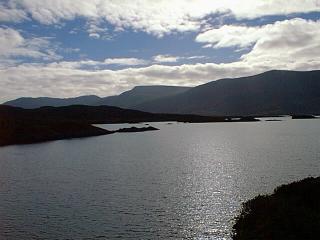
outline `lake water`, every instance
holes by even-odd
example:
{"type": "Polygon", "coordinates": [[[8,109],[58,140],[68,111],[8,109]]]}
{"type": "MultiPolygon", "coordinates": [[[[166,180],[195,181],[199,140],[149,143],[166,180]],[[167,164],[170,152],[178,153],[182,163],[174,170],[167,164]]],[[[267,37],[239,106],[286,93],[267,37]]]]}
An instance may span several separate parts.
{"type": "MultiPolygon", "coordinates": [[[[280,122],[224,123],[191,124],[175,123],[150,123],[160,131],[137,133],[124,133],[80,139],[57,141],[30,145],[10,146],[0,148],[0,239],[164,239],[230,239],[234,217],[240,212],[242,202],[260,194],[269,193],[278,185],[307,177],[320,175],[320,120],[285,120],[280,122]]],[[[116,129],[125,125],[103,125],[108,129],[116,129]]]]}

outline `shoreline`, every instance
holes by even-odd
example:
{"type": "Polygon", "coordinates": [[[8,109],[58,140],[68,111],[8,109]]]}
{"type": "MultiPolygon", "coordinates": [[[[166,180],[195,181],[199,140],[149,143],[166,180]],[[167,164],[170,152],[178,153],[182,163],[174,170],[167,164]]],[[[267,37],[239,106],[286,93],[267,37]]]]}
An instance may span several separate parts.
{"type": "Polygon", "coordinates": [[[166,114],[157,114],[106,106],[100,106],[96,107],[80,105],[76,105],[65,107],[44,107],[37,109],[25,109],[1,105],[0,108],[0,146],[5,146],[19,144],[28,144],[44,142],[54,140],[58,140],[87,137],[111,134],[117,132],[137,132],[159,130],[150,126],[147,128],[131,128],[119,129],[116,131],[111,131],[98,127],[92,125],[95,124],[111,124],[151,122],[169,122],[173,121],[178,122],[194,123],[225,122],[255,122],[260,121],[253,117],[239,117],[235,118],[192,115],[166,114]]]}

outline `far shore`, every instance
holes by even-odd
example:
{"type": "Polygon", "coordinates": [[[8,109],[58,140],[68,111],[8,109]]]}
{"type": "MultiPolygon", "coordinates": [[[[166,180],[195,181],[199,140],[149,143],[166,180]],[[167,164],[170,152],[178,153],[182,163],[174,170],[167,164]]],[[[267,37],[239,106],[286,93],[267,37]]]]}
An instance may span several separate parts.
{"type": "MultiPolygon", "coordinates": [[[[54,140],[78,138],[105,135],[117,132],[141,132],[159,130],[151,126],[142,128],[131,128],[119,129],[115,131],[110,131],[93,125],[100,124],[112,124],[154,122],[179,122],[188,123],[247,122],[256,122],[260,121],[256,116],[209,116],[174,114],[158,114],[107,106],[94,106],[76,105],[64,107],[43,107],[36,109],[25,109],[2,105],[0,107],[0,146],[16,144],[28,144],[54,140]]],[[[292,119],[300,119],[317,118],[308,115],[294,115],[292,119]]],[[[272,122],[277,120],[268,120],[272,122]]]]}
{"type": "Polygon", "coordinates": [[[180,122],[195,123],[218,122],[252,122],[260,120],[253,117],[222,117],[206,116],[190,115],[168,114],[157,114],[106,106],[100,106],[96,107],[90,106],[78,105],[63,107],[44,107],[36,109],[24,109],[2,105],[0,108],[0,146],[19,144],[28,144],[56,140],[97,136],[111,134],[118,132],[141,132],[159,130],[151,126],[139,128],[129,128],[119,129],[115,131],[111,131],[94,126],[95,124],[130,123],[153,122],[180,122]]]}

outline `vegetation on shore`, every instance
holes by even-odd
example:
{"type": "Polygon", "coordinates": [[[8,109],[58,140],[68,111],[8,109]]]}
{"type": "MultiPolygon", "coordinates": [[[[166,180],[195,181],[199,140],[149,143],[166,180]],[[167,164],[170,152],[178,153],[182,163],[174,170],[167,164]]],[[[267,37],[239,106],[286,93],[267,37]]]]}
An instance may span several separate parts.
{"type": "Polygon", "coordinates": [[[274,193],[270,195],[260,195],[250,200],[243,204],[243,208],[241,214],[237,217],[236,222],[233,227],[234,232],[233,236],[233,240],[283,240],[320,239],[320,177],[316,178],[309,177],[303,180],[286,185],[283,185],[275,189],[274,193]]]}

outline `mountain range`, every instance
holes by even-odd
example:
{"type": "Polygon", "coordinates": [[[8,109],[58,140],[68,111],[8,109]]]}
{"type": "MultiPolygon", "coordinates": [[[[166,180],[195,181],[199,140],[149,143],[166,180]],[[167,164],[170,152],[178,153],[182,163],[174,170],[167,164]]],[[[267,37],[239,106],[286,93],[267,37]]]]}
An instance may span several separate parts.
{"type": "Polygon", "coordinates": [[[100,97],[93,95],[81,96],[73,98],[60,98],[40,97],[36,98],[28,97],[23,97],[10,101],[3,103],[6,105],[28,109],[32,109],[46,106],[59,107],[73,105],[83,105],[96,106],[105,105],[119,107],[123,108],[136,109],[135,106],[140,104],[154,100],[158,98],[163,98],[179,94],[185,91],[190,89],[189,87],[167,86],[137,86],[130,90],[122,93],[120,95],[104,97],[100,97]]]}
{"type": "Polygon", "coordinates": [[[267,72],[252,76],[237,78],[231,78],[218,80],[194,87],[164,86],[139,86],[132,89],[119,95],[102,98],[95,96],[83,96],[75,98],[64,99],[54,98],[20,98],[3,104],[25,108],[36,108],[44,106],[64,106],[78,104],[89,105],[93,106],[106,105],[138,110],[155,113],[167,113],[190,114],[224,116],[273,115],[302,114],[320,114],[320,70],[306,72],[296,71],[273,70],[267,72]]]}

